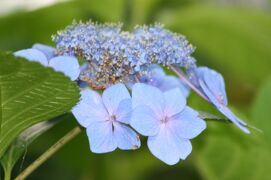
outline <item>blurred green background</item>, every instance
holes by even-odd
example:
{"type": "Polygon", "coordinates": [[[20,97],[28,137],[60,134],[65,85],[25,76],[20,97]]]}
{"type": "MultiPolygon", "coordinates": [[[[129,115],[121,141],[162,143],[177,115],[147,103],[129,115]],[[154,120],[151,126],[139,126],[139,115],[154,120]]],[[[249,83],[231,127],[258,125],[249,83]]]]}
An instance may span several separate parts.
{"type": "MultiPolygon", "coordinates": [[[[54,46],[50,36],[70,24],[73,19],[84,21],[90,19],[101,22],[111,21],[118,22],[124,22],[127,31],[137,24],[147,24],[158,22],[165,24],[171,30],[185,35],[192,44],[197,47],[195,54],[199,64],[211,67],[222,73],[225,77],[230,105],[239,116],[263,131],[263,134],[253,130],[251,135],[244,134],[232,125],[221,122],[209,121],[207,130],[197,138],[193,140],[193,152],[186,160],[174,166],[167,166],[152,156],[146,146],[145,139],[142,148],[136,151],[117,151],[106,154],[94,154],[89,151],[87,138],[85,132],[75,139],[32,174],[29,179],[49,180],[47,179],[70,180],[147,180],[151,179],[160,180],[182,179],[189,180],[271,180],[271,69],[271,0],[265,0],[81,0],[59,1],[51,5],[33,10],[26,10],[24,2],[31,6],[31,2],[36,4],[38,0],[18,1],[19,5],[14,8],[7,9],[13,0],[0,0],[0,50],[13,51],[30,47],[34,43],[44,43],[54,46]]],[[[24,158],[20,159],[14,171],[14,176],[20,172],[53,143],[76,125],[75,119],[70,116],[39,138],[32,144],[26,147],[24,158]]],[[[189,104],[196,109],[216,113],[215,109],[193,93],[189,99],[189,104]]]]}

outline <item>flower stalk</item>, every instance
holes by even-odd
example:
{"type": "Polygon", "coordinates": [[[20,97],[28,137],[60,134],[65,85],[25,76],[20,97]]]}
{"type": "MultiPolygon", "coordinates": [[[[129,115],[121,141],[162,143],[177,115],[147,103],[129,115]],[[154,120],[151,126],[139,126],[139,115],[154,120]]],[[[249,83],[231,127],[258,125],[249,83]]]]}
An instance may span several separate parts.
{"type": "Polygon", "coordinates": [[[21,180],[25,179],[42,164],[46,161],[52,156],[60,149],[74,138],[82,132],[82,129],[78,126],[74,128],[64,136],[52,146],[44,153],[37,159],[31,164],[21,173],[14,179],[16,180],[21,180]]]}

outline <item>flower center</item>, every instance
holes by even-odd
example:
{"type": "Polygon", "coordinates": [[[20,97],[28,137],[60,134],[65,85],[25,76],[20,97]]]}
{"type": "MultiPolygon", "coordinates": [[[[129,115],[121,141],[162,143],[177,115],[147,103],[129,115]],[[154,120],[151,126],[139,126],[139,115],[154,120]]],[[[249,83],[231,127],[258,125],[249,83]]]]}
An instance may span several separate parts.
{"type": "Polygon", "coordinates": [[[165,117],[162,118],[161,121],[163,124],[167,123],[169,119],[166,115],[165,117]]]}
{"type": "Polygon", "coordinates": [[[114,115],[110,115],[109,120],[109,121],[114,122],[116,121],[116,116],[114,115]]]}

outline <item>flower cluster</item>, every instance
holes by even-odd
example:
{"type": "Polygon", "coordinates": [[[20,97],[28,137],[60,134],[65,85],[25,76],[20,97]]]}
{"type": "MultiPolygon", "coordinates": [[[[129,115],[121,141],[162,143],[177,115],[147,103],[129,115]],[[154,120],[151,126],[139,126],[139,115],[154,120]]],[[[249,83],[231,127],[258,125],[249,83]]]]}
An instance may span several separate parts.
{"type": "Polygon", "coordinates": [[[196,61],[191,55],[194,49],[183,36],[170,32],[158,24],[151,26],[138,26],[131,32],[123,32],[121,24],[97,24],[92,22],[84,23],[74,23],[53,37],[56,44],[56,49],[36,43],[32,48],[15,52],[15,56],[20,56],[32,61],[36,61],[41,63],[65,74],[72,80],[77,82],[81,89],[81,100],[71,111],[81,126],[86,127],[91,151],[95,153],[104,153],[113,151],[118,148],[124,150],[138,149],[141,145],[139,135],[148,136],[147,145],[153,155],[164,162],[170,165],[176,164],[180,159],[184,160],[192,151],[190,140],[199,135],[206,127],[206,123],[199,117],[199,113],[185,103],[191,89],[209,102],[245,133],[249,133],[246,123],[239,119],[227,106],[228,105],[224,80],[221,74],[206,67],[197,67],[196,61]],[[176,73],[178,77],[167,75],[162,66],[168,67],[176,73]],[[85,60],[80,67],[77,58],[85,60]],[[96,90],[104,90],[101,95],[96,90]]]}
{"type": "Polygon", "coordinates": [[[138,26],[131,32],[126,32],[122,30],[121,24],[98,24],[90,21],[86,23],[77,23],[75,22],[64,30],[57,33],[53,38],[57,47],[58,54],[66,54],[80,56],[88,63],[88,67],[85,71],[81,73],[80,79],[89,83],[92,88],[103,89],[118,82],[125,83],[133,83],[137,81],[138,77],[144,75],[145,70],[152,64],[168,65],[177,64],[183,67],[188,67],[196,62],[190,56],[194,49],[183,36],[171,32],[165,29],[161,25],[157,24],[149,27],[145,26],[138,26]]]}

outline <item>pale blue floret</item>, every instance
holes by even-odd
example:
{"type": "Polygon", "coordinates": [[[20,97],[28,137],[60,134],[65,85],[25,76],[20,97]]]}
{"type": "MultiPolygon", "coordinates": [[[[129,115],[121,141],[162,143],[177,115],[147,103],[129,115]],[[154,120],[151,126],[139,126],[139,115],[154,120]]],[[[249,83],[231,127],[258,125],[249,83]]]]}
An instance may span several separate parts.
{"type": "Polygon", "coordinates": [[[194,48],[189,44],[185,37],[176,33],[172,33],[172,32],[166,29],[160,24],[157,24],[153,26],[137,26],[133,32],[134,38],[134,44],[138,43],[137,47],[140,47],[139,51],[145,53],[141,53],[145,61],[144,63],[152,63],[163,65],[178,65],[182,67],[188,67],[195,63],[189,56],[194,52],[194,48]]]}
{"type": "Polygon", "coordinates": [[[168,75],[166,75],[166,74],[162,68],[158,65],[151,65],[146,71],[145,75],[140,78],[140,82],[154,86],[158,88],[163,91],[165,91],[176,88],[179,88],[185,97],[188,97],[189,93],[189,88],[179,79],[174,76],[168,75]]]}
{"type": "Polygon", "coordinates": [[[42,44],[37,43],[33,45],[32,48],[35,49],[36,49],[42,52],[46,55],[47,59],[51,59],[52,58],[56,55],[55,52],[56,51],[54,47],[53,49],[53,47],[42,44]]]}
{"type": "Polygon", "coordinates": [[[192,146],[189,140],[200,134],[206,127],[206,123],[198,117],[198,113],[186,105],[186,100],[179,89],[177,88],[164,92],[155,87],[141,83],[137,83],[133,86],[132,93],[132,99],[133,111],[130,125],[141,134],[148,137],[148,146],[152,154],[164,162],[170,165],[178,163],[180,159],[184,160],[192,152],[192,146]]]}
{"type": "Polygon", "coordinates": [[[197,79],[200,87],[203,92],[207,97],[212,104],[223,114],[230,120],[239,128],[246,133],[250,133],[250,132],[247,128],[247,124],[236,116],[227,106],[228,106],[227,95],[226,96],[224,77],[223,79],[222,75],[215,71],[206,67],[200,67],[196,69],[196,71],[197,79]]]}
{"type": "Polygon", "coordinates": [[[25,58],[30,61],[33,61],[38,62],[45,66],[48,66],[48,60],[45,54],[40,51],[36,49],[25,49],[17,51],[13,54],[16,56],[25,58]]]}
{"type": "Polygon", "coordinates": [[[132,129],[128,127],[131,118],[132,106],[131,98],[129,92],[123,84],[116,84],[106,89],[101,96],[95,91],[87,89],[81,91],[81,100],[78,105],[73,108],[72,112],[78,121],[83,127],[87,128],[87,134],[89,139],[91,151],[95,153],[104,153],[113,151],[117,148],[124,150],[136,149],[140,147],[140,141],[138,136],[132,129]]]}
{"type": "Polygon", "coordinates": [[[32,48],[28,49],[20,50],[14,53],[15,56],[22,57],[27,59],[31,61],[35,61],[41,63],[42,65],[51,67],[55,70],[61,72],[62,72],[72,80],[76,80],[79,77],[80,73],[80,69],[78,61],[75,57],[69,56],[58,56],[54,57],[50,53],[48,48],[45,48],[41,46],[35,46],[32,48]],[[46,57],[52,57],[54,58],[49,59],[46,57]]]}

